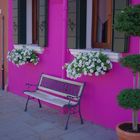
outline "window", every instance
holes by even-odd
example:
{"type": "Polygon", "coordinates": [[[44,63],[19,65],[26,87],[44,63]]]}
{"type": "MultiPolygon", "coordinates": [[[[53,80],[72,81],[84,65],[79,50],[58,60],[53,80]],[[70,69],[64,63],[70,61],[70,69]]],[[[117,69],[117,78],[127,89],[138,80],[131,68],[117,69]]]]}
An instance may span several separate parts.
{"type": "Polygon", "coordinates": [[[47,0],[13,0],[13,36],[14,44],[37,44],[40,46],[45,47],[47,42],[47,4],[47,0]]]}
{"type": "Polygon", "coordinates": [[[112,27],[114,20],[115,14],[129,4],[129,0],[68,0],[68,48],[75,49],[99,48],[106,49],[116,52],[126,52],[128,51],[127,38],[124,34],[116,32],[112,27]]]}
{"type": "Polygon", "coordinates": [[[112,15],[113,11],[112,10],[112,0],[94,0],[93,3],[93,9],[92,16],[93,14],[92,23],[92,47],[97,48],[106,48],[111,49],[112,35],[112,15]]]}

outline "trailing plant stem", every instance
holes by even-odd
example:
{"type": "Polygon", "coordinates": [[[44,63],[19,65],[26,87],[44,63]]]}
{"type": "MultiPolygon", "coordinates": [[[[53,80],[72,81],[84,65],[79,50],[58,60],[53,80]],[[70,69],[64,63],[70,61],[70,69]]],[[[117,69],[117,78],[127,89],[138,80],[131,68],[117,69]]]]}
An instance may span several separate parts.
{"type": "Polygon", "coordinates": [[[138,72],[138,84],[137,86],[140,90],[140,72],[138,72]]]}
{"type": "Polygon", "coordinates": [[[137,88],[137,84],[136,73],[134,73],[133,82],[133,88],[136,89],[137,88]]]}
{"type": "Polygon", "coordinates": [[[134,131],[138,131],[138,111],[137,110],[133,110],[132,113],[132,127],[134,131]]]}
{"type": "MultiPolygon", "coordinates": [[[[132,113],[132,129],[135,131],[139,130],[138,129],[138,114],[137,110],[133,110],[132,113]]],[[[134,73],[133,84],[133,88],[136,89],[137,88],[137,84],[136,73],[134,73]]]]}
{"type": "MultiPolygon", "coordinates": [[[[138,88],[140,88],[140,72],[138,72],[138,88]]],[[[139,56],[140,54],[140,37],[139,39],[139,56]]]]}

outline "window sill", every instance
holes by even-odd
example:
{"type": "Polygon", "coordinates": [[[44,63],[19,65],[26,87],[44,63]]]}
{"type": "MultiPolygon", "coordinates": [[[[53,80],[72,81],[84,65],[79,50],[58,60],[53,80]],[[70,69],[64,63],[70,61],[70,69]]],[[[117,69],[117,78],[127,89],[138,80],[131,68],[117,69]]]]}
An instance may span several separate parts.
{"type": "MultiPolygon", "coordinates": [[[[112,62],[119,62],[120,58],[122,57],[121,53],[116,53],[112,52],[109,50],[101,50],[101,51],[109,57],[112,62]]],[[[71,54],[74,56],[76,56],[78,53],[83,52],[91,52],[89,51],[95,52],[99,52],[100,50],[101,49],[69,49],[71,54]]]]}
{"type": "Polygon", "coordinates": [[[45,49],[41,47],[36,44],[17,44],[19,45],[14,45],[14,48],[17,49],[24,48],[25,47],[34,51],[39,54],[42,54],[44,50],[45,49]]]}

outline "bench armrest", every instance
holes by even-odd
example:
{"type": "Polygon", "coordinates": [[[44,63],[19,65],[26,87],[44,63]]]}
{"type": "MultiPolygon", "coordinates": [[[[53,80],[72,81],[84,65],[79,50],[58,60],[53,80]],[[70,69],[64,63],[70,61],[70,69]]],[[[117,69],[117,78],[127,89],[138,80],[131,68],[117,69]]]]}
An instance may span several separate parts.
{"type": "Polygon", "coordinates": [[[30,89],[31,87],[35,87],[36,91],[38,86],[37,84],[33,84],[27,83],[24,85],[27,86],[27,89],[30,89]]]}
{"type": "Polygon", "coordinates": [[[79,96],[75,96],[67,95],[67,99],[71,100],[74,99],[79,100],[81,98],[79,96]]]}
{"type": "Polygon", "coordinates": [[[26,83],[25,85],[28,86],[37,86],[37,84],[26,83]]]}

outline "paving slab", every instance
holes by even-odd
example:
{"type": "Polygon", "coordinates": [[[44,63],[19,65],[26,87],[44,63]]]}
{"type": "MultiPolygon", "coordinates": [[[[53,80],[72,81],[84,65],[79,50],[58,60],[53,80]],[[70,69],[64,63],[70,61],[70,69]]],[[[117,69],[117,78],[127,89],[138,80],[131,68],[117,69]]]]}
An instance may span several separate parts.
{"type": "Polygon", "coordinates": [[[0,140],[117,140],[117,138],[116,134],[114,130],[109,129],[99,126],[85,120],[83,125],[80,124],[80,119],[77,117],[73,116],[71,117],[69,126],[68,130],[64,130],[65,123],[67,116],[58,111],[48,107],[44,104],[42,109],[38,108],[38,104],[34,101],[30,101],[28,111],[24,113],[24,107],[26,102],[26,98],[18,96],[14,94],[8,92],[4,92],[0,90],[0,140]]]}

